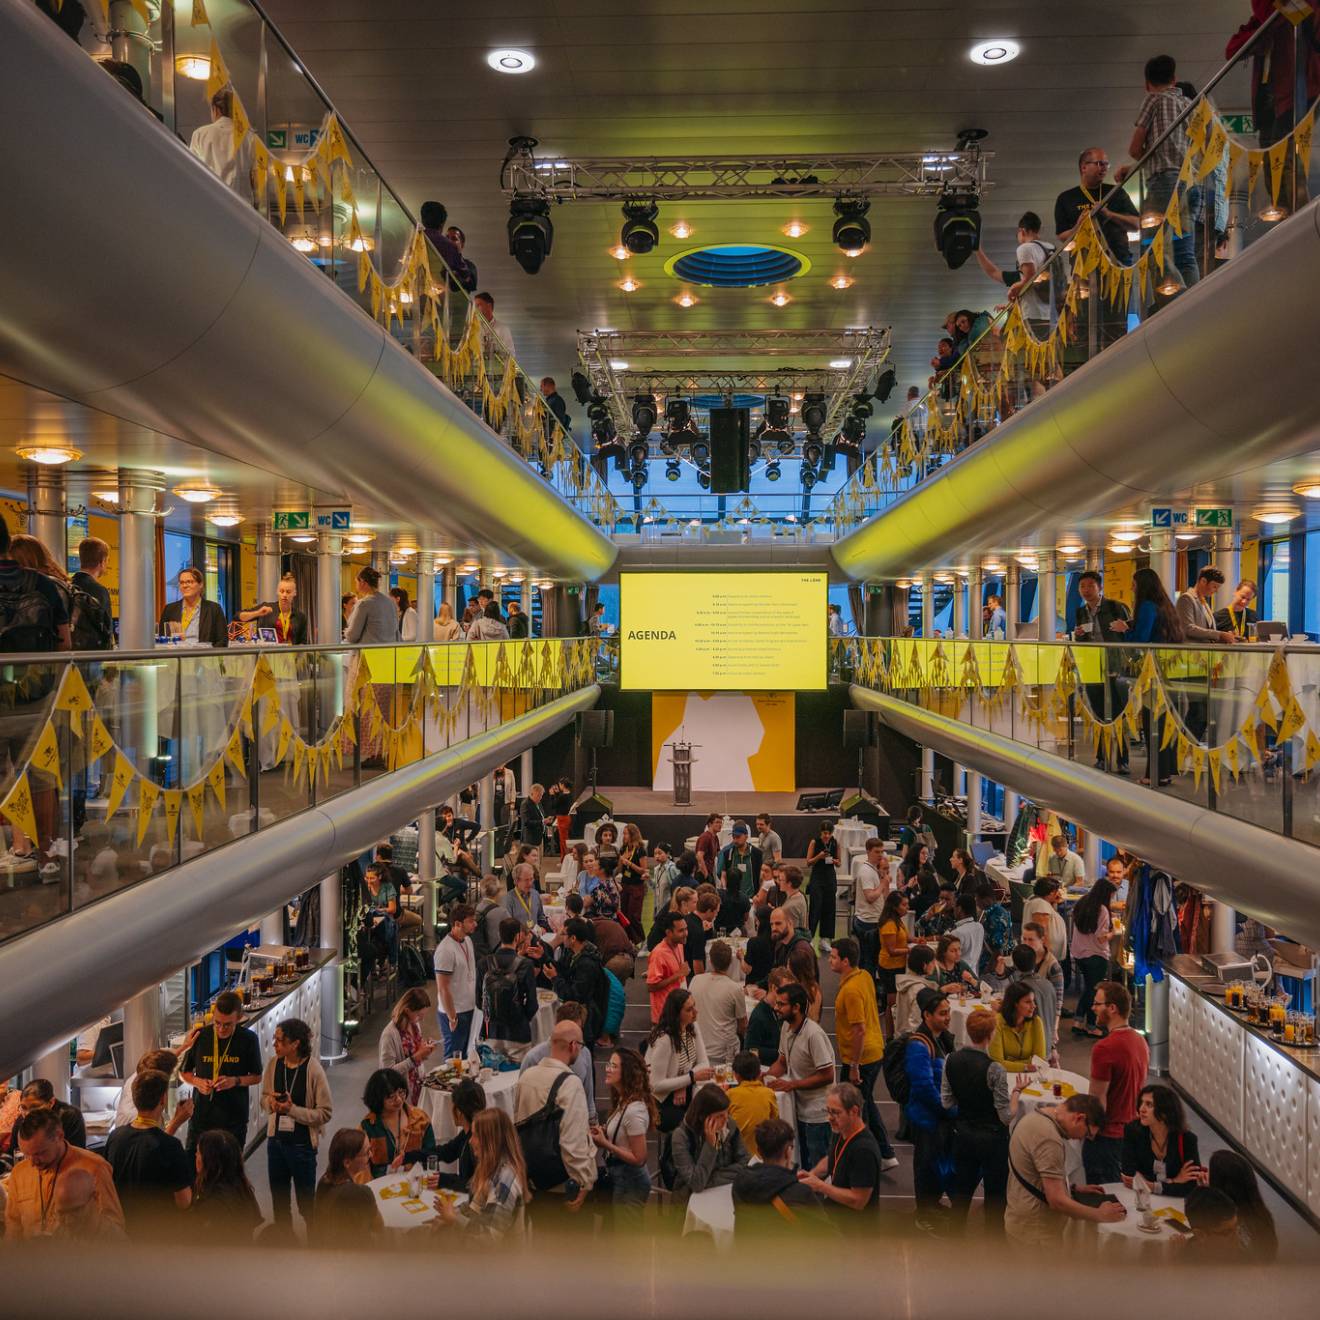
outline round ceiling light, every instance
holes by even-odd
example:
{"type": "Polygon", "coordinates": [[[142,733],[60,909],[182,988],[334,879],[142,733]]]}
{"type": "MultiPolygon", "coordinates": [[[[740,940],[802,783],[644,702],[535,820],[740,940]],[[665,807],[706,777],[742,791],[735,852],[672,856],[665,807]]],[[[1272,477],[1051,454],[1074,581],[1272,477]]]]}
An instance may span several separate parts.
{"type": "Polygon", "coordinates": [[[844,274],[838,274],[830,282],[832,287],[837,290],[845,290],[853,285],[854,281],[851,277],[844,274]]]}
{"type": "Polygon", "coordinates": [[[609,366],[611,370],[622,372],[628,371],[630,366],[629,362],[621,359],[613,359],[609,361],[609,366]]]}
{"type": "Polygon", "coordinates": [[[311,533],[299,533],[290,536],[290,540],[296,543],[305,544],[314,542],[317,538],[315,534],[311,533]]]}
{"type": "Polygon", "coordinates": [[[498,72],[509,74],[522,74],[530,71],[536,66],[536,58],[529,52],[518,49],[497,49],[489,52],[486,58],[487,65],[498,72]]]}
{"type": "Polygon", "coordinates": [[[82,452],[68,445],[45,443],[34,443],[17,446],[14,452],[22,459],[46,466],[57,466],[77,460],[82,457],[82,452]]]}
{"type": "Polygon", "coordinates": [[[969,51],[969,57],[974,63],[985,66],[1001,65],[1010,62],[1020,54],[1020,46],[1018,42],[1004,37],[975,43],[969,51]]]}
{"type": "Polygon", "coordinates": [[[1251,515],[1255,520],[1268,525],[1277,525],[1289,522],[1299,516],[1300,510],[1294,505],[1283,503],[1276,503],[1258,507],[1252,511],[1251,515]]]}
{"type": "Polygon", "coordinates": [[[810,228],[807,225],[799,221],[795,220],[790,222],[783,227],[782,232],[788,237],[796,239],[806,234],[810,228]]]}
{"type": "Polygon", "coordinates": [[[771,296],[770,302],[777,307],[782,307],[787,305],[791,300],[790,296],[781,290],[771,296]]]}
{"type": "Polygon", "coordinates": [[[208,55],[194,54],[184,54],[175,56],[175,69],[178,74],[191,80],[204,81],[209,78],[211,71],[211,60],[208,55]]]}
{"type": "Polygon", "coordinates": [[[637,291],[641,286],[640,282],[635,279],[631,276],[628,276],[618,284],[619,289],[627,293],[637,291]]]}
{"type": "Polygon", "coordinates": [[[626,260],[632,255],[628,248],[621,244],[610,249],[611,255],[617,260],[626,260]]]}
{"type": "Polygon", "coordinates": [[[186,502],[194,504],[202,504],[212,502],[220,496],[221,492],[216,488],[203,484],[191,484],[173,488],[173,493],[186,502]]]}
{"type": "Polygon", "coordinates": [[[229,513],[216,513],[208,516],[207,521],[216,526],[225,528],[236,526],[244,521],[243,515],[231,512],[229,513]]]}
{"type": "Polygon", "coordinates": [[[346,534],[345,539],[349,543],[357,545],[364,545],[369,543],[375,539],[375,535],[372,531],[361,530],[350,532],[346,534]]]}
{"type": "Polygon", "coordinates": [[[691,236],[693,230],[688,222],[680,220],[671,227],[669,231],[673,237],[680,239],[685,239],[691,236]]]}
{"type": "Polygon", "coordinates": [[[1295,484],[1292,488],[1293,493],[1305,499],[1314,500],[1320,500],[1320,478],[1312,478],[1295,484]]]}
{"type": "Polygon", "coordinates": [[[688,291],[683,291],[675,300],[678,305],[685,308],[689,308],[696,304],[698,300],[693,294],[688,291]]]}
{"type": "Polygon", "coordinates": [[[1122,555],[1132,553],[1134,546],[1128,543],[1114,542],[1107,547],[1109,553],[1122,555]]]}
{"type": "Polygon", "coordinates": [[[830,369],[835,370],[848,370],[852,365],[852,358],[845,359],[836,359],[829,362],[830,369]]]}
{"type": "Polygon", "coordinates": [[[1142,532],[1138,530],[1128,529],[1115,530],[1111,534],[1111,539],[1117,542],[1126,543],[1134,543],[1141,539],[1142,532]]]}
{"type": "Polygon", "coordinates": [[[1058,553],[1069,558],[1074,558],[1084,554],[1084,548],[1080,543],[1072,542],[1068,542],[1057,546],[1058,553]]]}

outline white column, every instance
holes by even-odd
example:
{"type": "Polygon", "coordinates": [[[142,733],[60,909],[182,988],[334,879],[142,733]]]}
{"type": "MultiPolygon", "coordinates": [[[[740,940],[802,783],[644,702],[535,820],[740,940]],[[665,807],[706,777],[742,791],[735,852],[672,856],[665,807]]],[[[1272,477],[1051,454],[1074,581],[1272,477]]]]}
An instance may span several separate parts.
{"type": "Polygon", "coordinates": [[[1225,575],[1227,590],[1230,595],[1241,578],[1241,535],[1239,530],[1235,529],[1229,531],[1221,531],[1216,538],[1216,565],[1225,575]]]}
{"type": "Polygon", "coordinates": [[[956,637],[962,638],[968,636],[967,583],[961,575],[955,575],[953,603],[953,630],[956,637]]]}
{"type": "Polygon", "coordinates": [[[30,533],[44,544],[61,567],[65,564],[67,551],[66,491],[64,470],[34,463],[28,471],[29,523],[30,533]]]}
{"type": "Polygon", "coordinates": [[[1038,639],[1042,642],[1054,641],[1057,628],[1057,563],[1055,553],[1051,551],[1040,554],[1037,582],[1038,604],[1038,639]]]}
{"type": "Polygon", "coordinates": [[[321,969],[321,992],[320,1053],[322,1060],[334,1060],[344,1056],[342,1032],[343,1009],[342,964],[342,890],[340,873],[336,871],[322,879],[319,886],[320,926],[319,946],[335,950],[335,958],[321,969]]]}
{"type": "Polygon", "coordinates": [[[1103,575],[1103,549],[1098,547],[1087,547],[1085,558],[1085,566],[1087,570],[1098,572],[1103,575]]]}
{"type": "Polygon", "coordinates": [[[160,1047],[162,1034],[161,994],[159,985],[154,985],[135,996],[124,1005],[124,1056],[126,1073],[134,1070],[137,1060],[148,1051],[160,1047]]]}
{"type": "MultiPolygon", "coordinates": [[[[281,548],[279,536],[266,524],[260,524],[256,531],[257,600],[264,602],[276,601],[281,573],[281,548]]],[[[257,604],[255,602],[243,602],[244,607],[257,604]]]]}
{"type": "Polygon", "coordinates": [[[933,576],[929,570],[921,574],[920,579],[922,595],[921,611],[922,629],[922,637],[927,640],[932,636],[934,627],[933,592],[933,576]]]}
{"type": "Polygon", "coordinates": [[[53,1085],[56,1099],[69,1103],[70,1098],[71,1060],[70,1042],[64,1042],[36,1060],[33,1066],[34,1077],[47,1080],[53,1085]]]}
{"type": "Polygon", "coordinates": [[[155,535],[155,511],[158,485],[129,479],[126,472],[119,489],[120,526],[119,571],[120,590],[119,645],[122,650],[149,650],[153,646],[156,632],[155,573],[156,540],[155,535]]]}
{"type": "Polygon", "coordinates": [[[1005,788],[1003,809],[1005,828],[1011,830],[1019,810],[1019,795],[1013,791],[1005,788]]]}
{"type": "Polygon", "coordinates": [[[427,807],[418,818],[418,875],[423,897],[423,942],[428,949],[434,948],[437,913],[437,896],[435,880],[436,842],[435,808],[427,807]]]}
{"type": "Polygon", "coordinates": [[[487,774],[480,779],[478,792],[481,826],[483,831],[481,854],[479,862],[483,875],[494,871],[495,854],[494,811],[494,783],[492,774],[487,774]]]}
{"type": "Polygon", "coordinates": [[[461,616],[457,608],[457,567],[451,563],[444,567],[443,572],[442,598],[448,601],[457,618],[461,616]]]}
{"type": "Polygon", "coordinates": [[[284,911],[282,907],[262,918],[260,925],[260,937],[262,945],[284,945],[284,911]]]}
{"type": "Polygon", "coordinates": [[[1089,830],[1085,833],[1082,856],[1087,884],[1092,884],[1100,875],[1101,871],[1100,850],[1102,841],[1099,835],[1093,831],[1089,830]]]}
{"type": "Polygon", "coordinates": [[[1020,567],[1015,563],[1010,563],[1006,569],[1004,610],[1006,619],[1005,630],[1006,641],[1015,641],[1021,614],[1020,567]]]}
{"type": "Polygon", "coordinates": [[[968,625],[967,634],[970,640],[980,640],[984,637],[982,607],[984,591],[984,581],[982,568],[977,567],[971,571],[968,581],[968,625]]]}
{"type": "Polygon", "coordinates": [[[970,770],[967,773],[967,831],[969,843],[978,839],[981,831],[981,806],[983,787],[983,779],[981,773],[970,770]]]}
{"type": "MultiPolygon", "coordinates": [[[[531,786],[534,782],[533,749],[529,747],[520,753],[518,792],[520,797],[526,797],[530,790],[531,786]]],[[[540,847],[541,841],[535,841],[540,847]]],[[[524,842],[532,842],[525,839],[524,842]]]]}
{"type": "Polygon", "coordinates": [[[317,617],[316,644],[331,645],[341,642],[343,634],[340,605],[341,589],[341,553],[342,540],[339,534],[322,531],[319,536],[317,546],[316,613],[317,617]]]}
{"type": "Polygon", "coordinates": [[[919,788],[919,795],[923,801],[933,800],[934,792],[935,755],[933,749],[922,747],[921,752],[921,762],[919,788]]]}
{"type": "Polygon", "coordinates": [[[1157,573],[1171,598],[1176,598],[1178,590],[1177,585],[1177,556],[1176,541],[1172,532],[1158,532],[1151,535],[1150,565],[1157,573]]]}
{"type": "Polygon", "coordinates": [[[1213,903],[1211,922],[1211,951],[1216,953],[1235,952],[1235,934],[1236,910],[1221,900],[1215,899],[1213,903]]]}
{"type": "Polygon", "coordinates": [[[433,556],[424,548],[419,551],[417,570],[417,591],[418,599],[415,603],[418,617],[418,628],[417,641],[427,643],[434,641],[435,602],[434,597],[435,570],[433,556]]]}
{"type": "Polygon", "coordinates": [[[521,589],[520,605],[523,613],[526,617],[528,622],[528,633],[531,637],[533,588],[530,571],[522,582],[521,589]]]}

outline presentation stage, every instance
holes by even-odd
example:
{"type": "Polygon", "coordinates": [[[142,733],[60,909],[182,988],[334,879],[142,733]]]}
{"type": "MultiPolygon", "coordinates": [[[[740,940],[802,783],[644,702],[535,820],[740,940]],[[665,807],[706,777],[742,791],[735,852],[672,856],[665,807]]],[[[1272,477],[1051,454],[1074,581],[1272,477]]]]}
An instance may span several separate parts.
{"type": "Polygon", "coordinates": [[[827,574],[823,572],[695,572],[621,572],[620,577],[620,623],[621,685],[624,689],[660,691],[797,691],[825,689],[827,681],[827,574]]]}

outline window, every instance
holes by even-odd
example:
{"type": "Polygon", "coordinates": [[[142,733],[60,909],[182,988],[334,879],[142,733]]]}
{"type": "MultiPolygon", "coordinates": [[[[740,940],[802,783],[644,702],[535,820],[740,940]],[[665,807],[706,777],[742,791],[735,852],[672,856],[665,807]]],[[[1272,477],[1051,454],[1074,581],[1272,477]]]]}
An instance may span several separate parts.
{"type": "MultiPolygon", "coordinates": [[[[1291,558],[1291,545],[1287,539],[1260,544],[1261,592],[1258,613],[1259,619],[1293,623],[1289,618],[1289,589],[1291,558]]],[[[1301,620],[1296,620],[1297,627],[1301,628],[1301,620]]]]}
{"type": "Polygon", "coordinates": [[[1320,531],[1312,531],[1305,534],[1305,555],[1303,571],[1305,579],[1303,616],[1300,628],[1307,633],[1312,640],[1320,640],[1320,531]]]}

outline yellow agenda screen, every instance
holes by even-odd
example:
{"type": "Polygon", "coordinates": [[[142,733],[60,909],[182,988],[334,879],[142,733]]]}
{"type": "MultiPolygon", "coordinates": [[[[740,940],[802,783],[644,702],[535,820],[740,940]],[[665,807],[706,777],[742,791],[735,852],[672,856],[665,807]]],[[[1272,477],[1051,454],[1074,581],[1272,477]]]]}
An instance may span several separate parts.
{"type": "Polygon", "coordinates": [[[634,690],[745,691],[822,690],[827,683],[827,574],[823,572],[621,572],[620,577],[620,619],[621,687],[634,690]]]}

